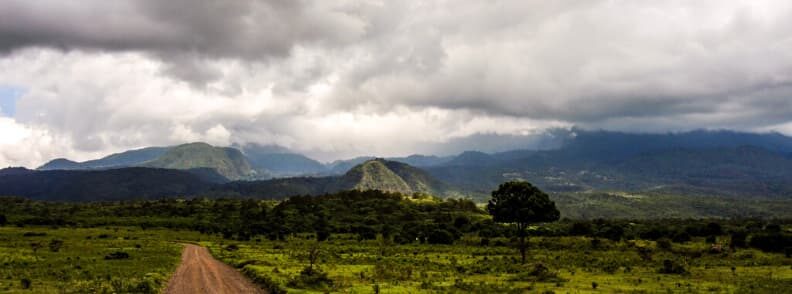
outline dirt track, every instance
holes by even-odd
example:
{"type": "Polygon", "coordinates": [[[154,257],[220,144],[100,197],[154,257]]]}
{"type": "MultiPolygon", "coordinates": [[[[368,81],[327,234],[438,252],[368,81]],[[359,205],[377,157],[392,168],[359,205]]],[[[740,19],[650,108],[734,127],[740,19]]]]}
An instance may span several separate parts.
{"type": "Polygon", "coordinates": [[[229,293],[266,293],[233,268],[213,258],[206,248],[200,246],[189,244],[185,244],[182,256],[181,263],[169,282],[166,292],[168,294],[187,294],[210,293],[214,294],[229,293]]]}

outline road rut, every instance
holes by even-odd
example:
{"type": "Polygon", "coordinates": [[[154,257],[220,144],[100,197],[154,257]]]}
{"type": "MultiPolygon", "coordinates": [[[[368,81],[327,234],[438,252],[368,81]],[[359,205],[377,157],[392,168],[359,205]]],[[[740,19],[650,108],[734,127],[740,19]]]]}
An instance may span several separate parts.
{"type": "Polygon", "coordinates": [[[240,273],[233,268],[213,258],[207,249],[200,246],[189,244],[185,244],[182,256],[181,263],[170,280],[165,294],[192,294],[205,293],[209,294],[242,293],[246,293],[265,294],[266,292],[262,290],[240,273]]]}

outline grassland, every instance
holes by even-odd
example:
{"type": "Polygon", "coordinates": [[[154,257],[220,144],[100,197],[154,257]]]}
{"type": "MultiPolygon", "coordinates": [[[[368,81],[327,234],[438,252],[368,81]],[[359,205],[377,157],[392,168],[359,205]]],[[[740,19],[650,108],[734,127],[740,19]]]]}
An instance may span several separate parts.
{"type": "Polygon", "coordinates": [[[792,259],[776,253],[766,253],[752,249],[738,249],[734,253],[724,246],[728,243],[725,236],[719,241],[723,246],[709,244],[700,238],[683,244],[673,243],[668,247],[653,241],[635,240],[616,242],[585,237],[539,237],[531,239],[528,263],[522,265],[516,261],[516,253],[507,239],[499,238],[491,240],[489,245],[482,245],[480,238],[468,236],[453,245],[426,245],[420,244],[396,245],[380,240],[359,241],[349,235],[334,235],[330,240],[318,243],[320,254],[316,266],[328,275],[331,282],[305,284],[300,274],[308,264],[309,251],[317,243],[308,236],[297,236],[284,241],[257,240],[244,242],[202,242],[220,259],[239,268],[249,275],[260,280],[268,280],[291,293],[320,293],[324,292],[363,293],[498,293],[785,293],[792,291],[792,259]]]}
{"type": "Polygon", "coordinates": [[[165,285],[168,278],[178,264],[182,246],[174,241],[181,240],[199,240],[200,235],[194,232],[157,229],[143,230],[138,227],[67,228],[33,227],[0,227],[0,292],[5,293],[158,293],[165,285]]]}

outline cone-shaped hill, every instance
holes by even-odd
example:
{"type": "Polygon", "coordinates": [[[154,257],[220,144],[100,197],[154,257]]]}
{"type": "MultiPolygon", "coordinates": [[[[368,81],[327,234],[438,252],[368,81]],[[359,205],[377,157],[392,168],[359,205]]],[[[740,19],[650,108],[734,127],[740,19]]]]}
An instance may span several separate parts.
{"type": "Polygon", "coordinates": [[[280,198],[300,194],[316,195],[324,193],[332,193],[344,190],[377,190],[407,194],[424,193],[441,197],[446,196],[461,196],[448,185],[434,178],[423,170],[403,163],[381,159],[371,159],[355,166],[342,176],[334,177],[308,177],[275,179],[264,181],[232,182],[216,188],[211,192],[214,196],[241,195],[264,198],[280,198]]]}

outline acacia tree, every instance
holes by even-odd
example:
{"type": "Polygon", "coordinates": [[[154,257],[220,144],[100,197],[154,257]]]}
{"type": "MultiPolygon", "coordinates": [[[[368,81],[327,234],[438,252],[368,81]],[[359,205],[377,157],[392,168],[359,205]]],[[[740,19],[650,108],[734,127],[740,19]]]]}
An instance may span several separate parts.
{"type": "Polygon", "coordinates": [[[556,207],[554,202],[550,200],[548,195],[531,184],[524,181],[510,181],[501,184],[497,189],[491,193],[492,199],[488,201],[487,210],[492,216],[495,222],[504,223],[515,224],[519,240],[519,247],[522,259],[522,263],[525,263],[526,253],[526,246],[525,241],[527,234],[527,227],[532,224],[538,223],[558,221],[560,214],[556,207]]]}

